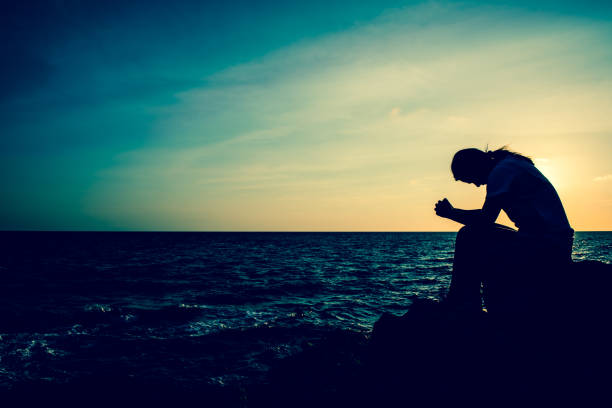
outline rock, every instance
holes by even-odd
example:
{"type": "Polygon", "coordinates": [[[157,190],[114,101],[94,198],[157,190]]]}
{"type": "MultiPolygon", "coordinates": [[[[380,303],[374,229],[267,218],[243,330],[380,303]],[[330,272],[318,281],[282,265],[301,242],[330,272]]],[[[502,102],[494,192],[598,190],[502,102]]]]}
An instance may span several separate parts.
{"type": "Polygon", "coordinates": [[[427,406],[459,405],[496,407],[510,405],[538,405],[549,406],[555,404],[598,405],[609,399],[608,392],[612,362],[610,323],[612,304],[608,294],[612,283],[612,265],[589,261],[576,263],[562,271],[556,271],[555,279],[543,286],[535,285],[526,292],[534,298],[514,298],[515,302],[527,301],[530,306],[539,305],[540,309],[524,313],[525,308],[516,307],[521,313],[511,318],[502,313],[485,313],[467,316],[457,312],[443,302],[417,299],[404,316],[385,314],[376,322],[369,342],[341,335],[295,357],[277,371],[273,381],[250,400],[252,406],[427,406]]]}
{"type": "Polygon", "coordinates": [[[589,261],[571,264],[567,269],[558,271],[553,280],[521,292],[522,297],[504,296],[503,301],[513,300],[514,304],[495,304],[502,310],[475,316],[461,316],[443,303],[419,301],[402,317],[383,316],[374,326],[371,347],[374,375],[385,394],[398,402],[406,389],[399,384],[410,384],[413,391],[442,395],[440,402],[463,402],[472,404],[487,401],[489,406],[511,402],[497,400],[501,394],[515,402],[528,401],[566,402],[570,400],[583,404],[586,399],[606,399],[612,359],[610,321],[612,314],[612,303],[609,293],[612,283],[612,265],[589,261]],[[520,302],[539,309],[528,310],[520,302]]]}

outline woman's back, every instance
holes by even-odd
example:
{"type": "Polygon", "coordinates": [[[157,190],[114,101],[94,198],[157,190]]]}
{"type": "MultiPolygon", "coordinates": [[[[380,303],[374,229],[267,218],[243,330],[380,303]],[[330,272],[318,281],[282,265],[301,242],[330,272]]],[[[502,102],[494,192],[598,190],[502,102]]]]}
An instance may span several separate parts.
{"type": "Polygon", "coordinates": [[[508,216],[515,224],[520,232],[535,235],[559,234],[563,235],[573,233],[560,199],[555,189],[545,176],[530,162],[519,157],[509,155],[498,162],[489,174],[487,182],[487,199],[497,199],[508,216]]]}

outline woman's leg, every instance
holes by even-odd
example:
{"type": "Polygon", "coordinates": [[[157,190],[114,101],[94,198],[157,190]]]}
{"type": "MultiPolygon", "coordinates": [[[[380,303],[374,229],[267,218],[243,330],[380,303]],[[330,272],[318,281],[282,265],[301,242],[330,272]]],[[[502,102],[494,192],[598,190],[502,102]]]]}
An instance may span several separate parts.
{"type": "Polygon", "coordinates": [[[508,259],[512,255],[516,240],[516,230],[500,225],[495,224],[490,226],[464,226],[457,235],[454,258],[452,278],[447,298],[448,302],[458,309],[468,312],[478,312],[482,310],[481,289],[481,284],[487,275],[491,273],[491,269],[498,269],[503,268],[508,259]]]}

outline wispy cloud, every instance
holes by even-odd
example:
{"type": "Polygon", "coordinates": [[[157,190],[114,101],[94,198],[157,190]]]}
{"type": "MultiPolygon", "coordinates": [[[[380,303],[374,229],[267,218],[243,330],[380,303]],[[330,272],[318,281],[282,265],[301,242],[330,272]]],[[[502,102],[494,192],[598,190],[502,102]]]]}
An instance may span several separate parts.
{"type": "Polygon", "coordinates": [[[593,181],[598,182],[608,182],[612,181],[612,174],[606,174],[608,175],[599,176],[594,178],[593,181]]]}

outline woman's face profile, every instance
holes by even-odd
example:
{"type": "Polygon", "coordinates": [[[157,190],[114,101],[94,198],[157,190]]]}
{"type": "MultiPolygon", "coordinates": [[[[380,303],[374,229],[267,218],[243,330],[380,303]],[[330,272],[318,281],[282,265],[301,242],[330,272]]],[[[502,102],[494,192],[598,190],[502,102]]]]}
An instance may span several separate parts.
{"type": "Polygon", "coordinates": [[[472,171],[466,174],[458,175],[460,176],[455,176],[455,180],[470,184],[474,184],[477,187],[487,184],[487,180],[488,176],[484,171],[477,171],[476,169],[472,169],[472,171]]]}

